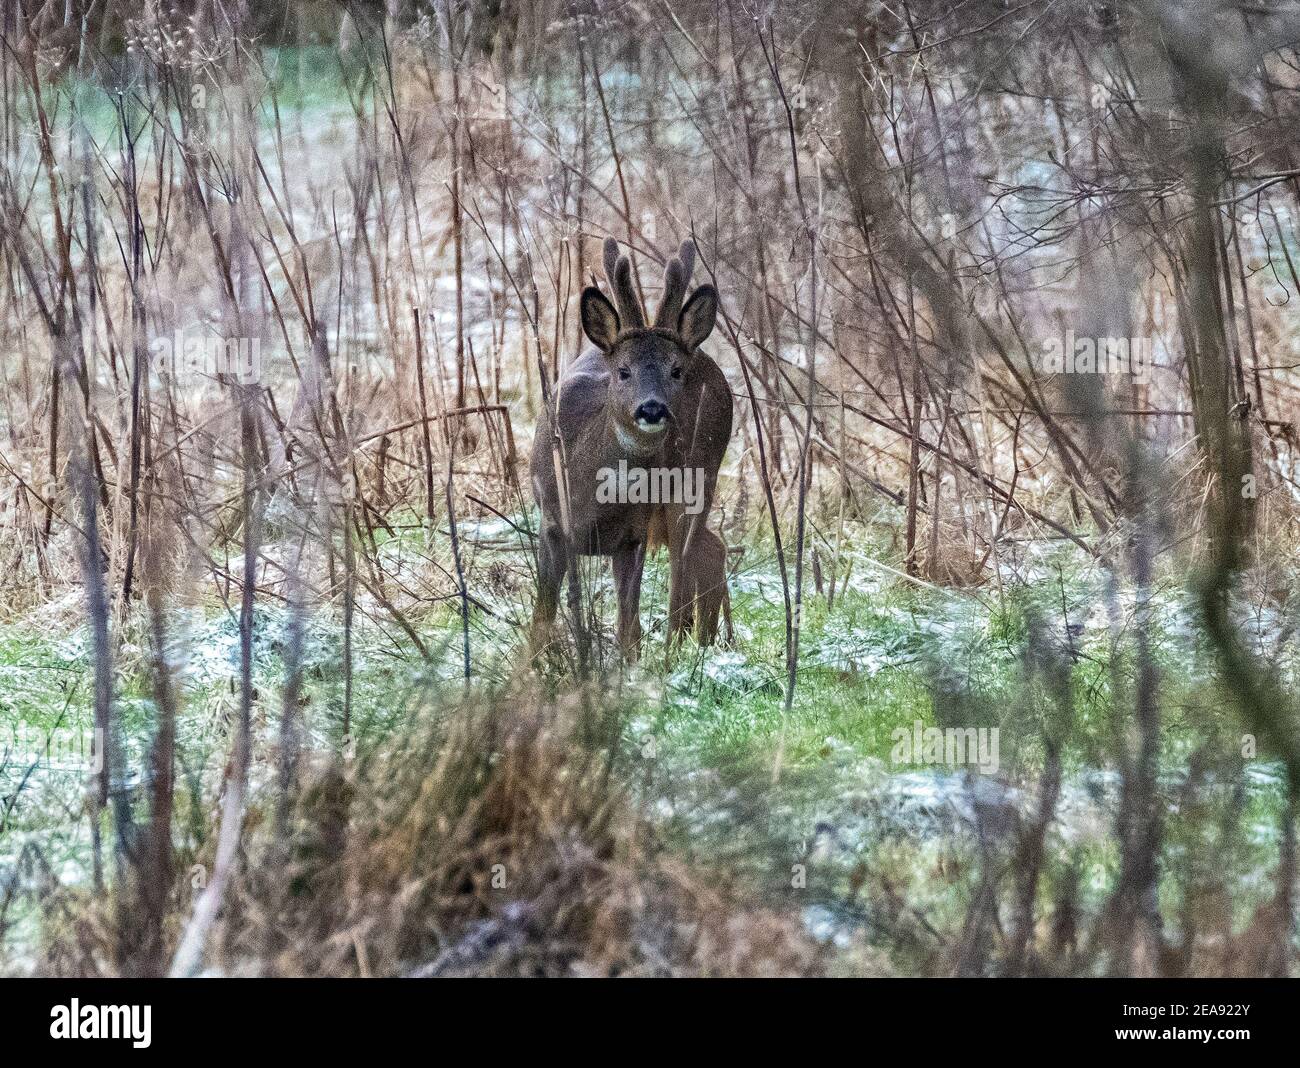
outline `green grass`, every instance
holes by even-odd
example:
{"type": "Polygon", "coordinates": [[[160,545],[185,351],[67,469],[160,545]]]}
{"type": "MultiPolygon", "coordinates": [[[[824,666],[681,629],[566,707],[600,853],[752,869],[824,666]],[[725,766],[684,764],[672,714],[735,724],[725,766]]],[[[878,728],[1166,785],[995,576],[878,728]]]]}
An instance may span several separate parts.
{"type": "Polygon", "coordinates": [[[25,628],[6,627],[0,630],[0,722],[7,726],[27,725],[36,729],[51,730],[61,721],[75,721],[90,708],[84,690],[84,660],[74,652],[70,655],[49,637],[25,628]]]}
{"type": "MultiPolygon", "coordinates": [[[[1061,603],[1077,608],[1091,596],[1097,614],[1095,580],[1077,572],[1048,585],[1017,587],[1000,602],[986,590],[967,592],[914,587],[863,566],[832,607],[810,591],[803,612],[798,683],[791,713],[785,714],[785,624],[779,579],[761,543],[750,545],[731,586],[737,641],[733,647],[699,650],[691,642],[665,669],[662,638],[667,569],[662,558],[649,564],[643,610],[649,636],[641,666],[623,675],[623,694],[640,724],[700,766],[718,768],[772,760],[784,730],[784,759],[789,767],[815,766],[830,749],[845,749],[856,757],[889,760],[896,728],[955,724],[1001,728],[1003,775],[1029,778],[1041,768],[1043,727],[1056,699],[1025,666],[1028,619],[1034,612],[1061,641],[1061,603]]],[[[414,618],[433,659],[420,666],[398,628],[373,622],[383,611],[357,612],[354,628],[352,731],[357,740],[381,740],[401,724],[401,710],[421,686],[456,680],[461,666],[459,601],[437,600],[414,618]]],[[[1208,744],[1228,751],[1240,744],[1239,728],[1196,633],[1185,633],[1187,605],[1177,588],[1161,589],[1153,639],[1165,726],[1165,764],[1177,765],[1208,744]]],[[[7,722],[48,729],[61,717],[65,726],[87,725],[92,699],[85,632],[41,633],[12,624],[0,632],[0,710],[7,722]]],[[[233,706],[238,673],[238,620],[214,604],[170,623],[185,664],[178,690],[191,744],[210,743],[225,730],[212,728],[233,706]]],[[[1075,641],[1070,677],[1075,719],[1066,758],[1075,768],[1102,766],[1113,749],[1113,717],[1128,714],[1132,667],[1121,658],[1119,706],[1105,627],[1091,625],[1075,641]]],[[[310,725],[322,741],[337,741],[342,729],[344,693],[338,604],[310,616],[303,668],[310,725]]],[[[499,597],[477,594],[498,616],[472,610],[471,649],[479,685],[500,683],[521,652],[522,635],[506,622],[527,618],[527,590],[499,597]]],[[[142,742],[154,715],[143,619],[136,619],[119,639],[117,694],[127,734],[142,742]]],[[[254,639],[254,682],[262,721],[277,719],[287,617],[279,601],[260,604],[254,639]]],[[[395,535],[377,532],[381,554],[391,562],[414,552],[445,558],[445,546],[426,548],[418,525],[395,525],[395,535]]],[[[594,586],[608,638],[613,618],[608,575],[594,586]]],[[[612,651],[605,661],[619,675],[612,651]]]]}
{"type": "MultiPolygon", "coordinates": [[[[1026,658],[1031,632],[1045,634],[1066,663],[1074,717],[1063,758],[1072,807],[1054,831],[1046,879],[1077,883],[1084,908],[1099,906],[1114,883],[1119,862],[1113,827],[1115,724],[1132,722],[1132,596],[1120,591],[1121,655],[1114,665],[1100,576],[1052,564],[1040,582],[964,591],[914,586],[871,564],[872,531],[856,530],[852,578],[831,609],[810,587],[803,615],[798,685],[790,714],[785,713],[785,619],[779,579],[762,537],[748,541],[731,586],[737,642],[730,649],[687,646],[665,667],[663,641],[667,577],[662,557],[648,565],[642,611],[648,636],[640,665],[624,669],[610,651],[604,690],[624,707],[626,771],[645,808],[656,815],[668,842],[685,856],[730,865],[779,902],[838,908],[856,865],[886,875],[904,897],[938,923],[961,918],[977,859],[972,842],[944,813],[961,788],[961,767],[901,766],[891,761],[895,729],[952,725],[1000,728],[1000,780],[1032,794],[1044,762],[1044,728],[1061,722],[1060,696],[1026,658]],[[791,898],[790,871],[806,860],[819,826],[835,827],[837,850],[802,893],[791,898]],[[917,802],[932,781],[947,799],[936,807],[917,802]],[[779,783],[772,780],[778,749],[783,753],[779,783]],[[1063,618],[1083,628],[1067,640],[1063,618]]],[[[1241,729],[1230,695],[1223,691],[1185,591],[1167,582],[1156,591],[1151,633],[1162,713],[1162,790],[1168,805],[1161,898],[1172,909],[1192,881],[1229,877],[1247,892],[1233,899],[1240,920],[1267,891],[1277,855],[1282,783],[1266,751],[1240,772],[1241,729]],[[1195,766],[1202,809],[1183,812],[1180,792],[1195,766]]],[[[422,664],[373,604],[355,617],[351,736],[360,752],[398,737],[413,701],[460,693],[460,613],[456,600],[436,600],[411,616],[432,656],[422,664]]],[[[238,628],[236,619],[213,603],[169,624],[186,666],[179,679],[181,753],[189,806],[199,812],[218,788],[237,705],[238,628]]],[[[84,628],[57,634],[11,624],[0,632],[0,707],[5,723],[41,728],[90,726],[91,683],[84,628]]],[[[86,872],[88,843],[77,797],[85,779],[65,771],[27,784],[1,855],[11,857],[21,834],[41,840],[74,879],[86,872]]],[[[330,751],[345,745],[340,610],[336,603],[311,614],[304,654],[304,711],[311,749],[330,751]]],[[[270,600],[260,603],[254,643],[254,789],[269,787],[284,675],[285,610],[270,600]]],[[[480,595],[494,615],[472,611],[475,687],[499,687],[523,654],[523,634],[505,621],[527,619],[531,583],[522,565],[500,591],[480,595]]],[[[132,766],[139,769],[155,717],[142,621],[136,618],[120,636],[116,692],[132,766]]],[[[378,537],[387,567],[416,558],[449,562],[449,548],[412,521],[378,537]]],[[[606,566],[593,566],[589,590],[600,608],[603,641],[612,646],[613,600],[606,566]]],[[[463,535],[490,540],[501,533],[494,524],[466,524],[463,535]]],[[[1286,678],[1296,670],[1289,643],[1273,665],[1286,678]]],[[[2,776],[10,789],[23,769],[12,761],[2,776]]],[[[480,576],[497,557],[479,556],[480,576]]]]}

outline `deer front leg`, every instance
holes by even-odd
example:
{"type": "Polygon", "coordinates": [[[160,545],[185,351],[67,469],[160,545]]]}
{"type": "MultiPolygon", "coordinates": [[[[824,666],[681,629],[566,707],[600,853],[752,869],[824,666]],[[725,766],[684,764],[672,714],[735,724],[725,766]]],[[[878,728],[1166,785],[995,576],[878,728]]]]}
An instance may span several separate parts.
{"type": "Polygon", "coordinates": [[[550,642],[551,632],[558,608],[559,591],[568,566],[568,554],[562,532],[557,528],[544,526],[539,539],[538,562],[538,588],[532,623],[531,640],[532,651],[535,656],[550,642]]]}
{"type": "Polygon", "coordinates": [[[635,663],[639,656],[639,648],[642,632],[639,616],[639,606],[645,555],[645,543],[641,542],[632,547],[621,550],[613,554],[612,561],[618,601],[618,639],[625,659],[630,663],[635,663]]]}
{"type": "Polygon", "coordinates": [[[590,637],[587,626],[586,607],[583,596],[579,555],[576,546],[569,544],[568,591],[568,605],[572,624],[575,630],[578,658],[578,668],[581,676],[585,678],[590,660],[590,637]]]}

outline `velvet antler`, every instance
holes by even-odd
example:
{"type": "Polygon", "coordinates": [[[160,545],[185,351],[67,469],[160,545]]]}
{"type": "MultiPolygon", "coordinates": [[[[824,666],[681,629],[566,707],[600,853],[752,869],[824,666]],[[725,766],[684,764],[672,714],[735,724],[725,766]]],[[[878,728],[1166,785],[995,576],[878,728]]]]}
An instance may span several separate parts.
{"type": "Polygon", "coordinates": [[[606,277],[614,298],[623,329],[644,328],[646,324],[642,309],[631,280],[631,265],[628,257],[619,255],[617,242],[612,238],[607,238],[604,244],[603,255],[606,277]]]}
{"type": "Polygon", "coordinates": [[[672,330],[677,328],[679,318],[689,285],[695,259],[695,247],[692,241],[685,241],[679,248],[678,256],[670,260],[665,271],[664,293],[655,317],[654,327],[672,330]]]}

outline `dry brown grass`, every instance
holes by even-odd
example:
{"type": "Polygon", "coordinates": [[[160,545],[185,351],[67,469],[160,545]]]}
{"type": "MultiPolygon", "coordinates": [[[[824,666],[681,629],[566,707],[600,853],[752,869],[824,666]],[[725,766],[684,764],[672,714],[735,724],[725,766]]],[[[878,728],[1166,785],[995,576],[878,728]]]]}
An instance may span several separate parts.
{"type": "MultiPolygon", "coordinates": [[[[332,761],[315,768],[295,800],[288,838],[277,839],[267,804],[255,805],[245,823],[243,860],[213,939],[209,969],[218,973],[302,976],[435,975],[742,976],[819,974],[824,957],[798,920],[739,893],[723,871],[702,870],[668,853],[625,794],[602,746],[592,743],[609,725],[576,696],[553,704],[528,694],[441,712],[423,710],[395,749],[344,766],[332,761]]],[[[104,899],[62,892],[47,902],[50,936],[42,952],[41,971],[58,975],[114,974],[123,920],[104,899]]],[[[192,868],[183,865],[168,924],[171,939],[187,910],[192,868]]]]}

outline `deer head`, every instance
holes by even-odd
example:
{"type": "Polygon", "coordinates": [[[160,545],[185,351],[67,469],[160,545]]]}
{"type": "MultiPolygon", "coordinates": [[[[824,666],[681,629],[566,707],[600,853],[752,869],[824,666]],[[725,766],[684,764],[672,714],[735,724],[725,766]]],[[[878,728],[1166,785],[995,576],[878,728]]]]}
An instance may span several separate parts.
{"type": "Polygon", "coordinates": [[[580,301],[581,319],[585,335],[604,354],[610,368],[608,404],[609,415],[620,444],[632,455],[649,455],[658,450],[674,417],[674,406],[697,348],[711,334],[716,318],[719,296],[710,284],[701,285],[686,299],[695,253],[694,244],[685,241],[666,268],[664,292],[652,324],[648,326],[632,284],[630,259],[619,255],[616,241],[607,239],[604,249],[605,276],[616,301],[612,303],[596,285],[585,288],[580,301]]]}

